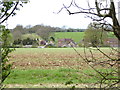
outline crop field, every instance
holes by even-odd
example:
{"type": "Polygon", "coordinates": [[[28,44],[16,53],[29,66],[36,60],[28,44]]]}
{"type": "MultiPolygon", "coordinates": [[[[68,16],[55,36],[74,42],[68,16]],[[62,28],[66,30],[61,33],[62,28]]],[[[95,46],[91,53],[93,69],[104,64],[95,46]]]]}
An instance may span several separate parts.
{"type": "MultiPolygon", "coordinates": [[[[11,73],[4,83],[7,86],[5,87],[17,88],[21,87],[26,88],[34,87],[35,88],[41,87],[45,88],[52,87],[73,87],[70,85],[74,85],[77,87],[82,87],[82,88],[86,87],[86,83],[89,86],[96,86],[92,83],[96,83],[98,80],[98,78],[90,76],[100,76],[91,68],[90,68],[88,64],[86,64],[84,60],[77,54],[73,48],[17,48],[16,51],[15,51],[10,54],[11,58],[10,59],[10,63],[13,63],[13,69],[11,73]]],[[[105,59],[100,52],[96,51],[95,50],[93,54],[94,54],[96,58],[100,58],[100,60],[105,60],[105,59]]],[[[76,49],[80,55],[84,56],[85,52],[84,53],[84,48],[76,48],[76,49]]],[[[111,51],[107,48],[102,48],[102,49],[105,53],[109,53],[111,51]]],[[[89,52],[89,50],[87,50],[87,57],[90,58],[91,56],[91,54],[89,52]]],[[[104,67],[99,67],[97,68],[101,69],[104,67]]]]}

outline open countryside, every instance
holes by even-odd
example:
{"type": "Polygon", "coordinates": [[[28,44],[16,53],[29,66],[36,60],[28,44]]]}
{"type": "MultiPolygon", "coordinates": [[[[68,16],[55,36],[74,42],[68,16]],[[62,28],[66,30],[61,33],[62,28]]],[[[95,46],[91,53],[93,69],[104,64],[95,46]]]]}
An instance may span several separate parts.
{"type": "MultiPolygon", "coordinates": [[[[105,32],[103,36],[102,34],[104,33],[102,31],[96,32],[96,31],[94,28],[93,31],[92,29],[93,33],[88,32],[91,31],[88,29],[74,29],[68,28],[68,29],[53,27],[41,25],[37,25],[32,27],[24,27],[20,25],[17,25],[13,30],[12,28],[10,38],[13,40],[8,40],[15,45],[13,46],[18,48],[21,47],[42,47],[71,47],[71,45],[75,47],[80,47],[85,45],[86,44],[92,44],[88,46],[93,46],[94,41],[96,41],[95,45],[96,44],[100,44],[98,45],[102,47],[107,46],[116,46],[117,44],[117,40],[112,32],[105,32]],[[93,39],[92,36],[95,36],[93,39]],[[101,42],[100,40],[101,38],[101,42]],[[110,42],[112,43],[109,43],[110,42]]],[[[12,45],[11,47],[13,47],[12,45]]]]}
{"type": "MultiPolygon", "coordinates": [[[[4,84],[8,86],[6,87],[12,87],[21,88],[19,87],[27,88],[34,87],[40,88],[42,87],[47,88],[56,87],[56,88],[63,87],[61,88],[67,87],[72,88],[72,86],[75,86],[80,88],[91,87],[97,87],[100,85],[96,84],[94,84],[98,82],[101,76],[97,73],[90,67],[88,65],[74,50],[73,48],[43,48],[45,49],[39,48],[17,48],[15,52],[11,53],[11,59],[10,63],[13,63],[13,68],[12,72],[7,79],[6,79],[4,84]]],[[[112,69],[101,69],[106,67],[108,67],[103,65],[102,67],[96,62],[89,62],[89,64],[96,65],[98,70],[103,71],[109,71],[112,69]]],[[[107,58],[103,56],[100,52],[96,51],[94,51],[95,58],[101,60],[102,58],[102,61],[107,60],[107,58]]],[[[82,55],[84,56],[84,48],[77,48],[76,50],[82,55]]],[[[100,48],[104,51],[110,55],[111,52],[110,52],[109,48],[100,48]]],[[[87,57],[91,57],[91,55],[89,51],[89,49],[86,50],[87,56],[87,57]]]]}
{"type": "MultiPolygon", "coordinates": [[[[17,26],[12,30],[11,31],[10,38],[8,39],[11,44],[11,46],[13,42],[13,46],[10,47],[15,49],[16,50],[9,54],[10,56],[9,60],[10,59],[9,63],[13,64],[12,65],[12,71],[3,84],[7,86],[5,87],[24,88],[55,88],[62,87],[60,88],[70,87],[68,88],[76,87],[80,88],[91,87],[99,87],[99,83],[101,76],[98,72],[95,71],[91,65],[93,66],[99,71],[103,73],[107,71],[108,73],[117,68],[116,64],[112,69],[108,69],[111,64],[108,57],[107,57],[102,53],[100,52],[102,51],[109,56],[112,56],[112,58],[116,58],[117,57],[116,50],[117,50],[116,46],[116,42],[110,40],[115,39],[116,39],[113,34],[112,32],[108,32],[104,35],[103,36],[104,38],[99,37],[101,34],[94,31],[94,33],[92,34],[87,36],[89,29],[83,30],[85,29],[70,29],[56,28],[48,26],[36,25],[36,26],[29,28],[24,28],[21,26],[17,26]],[[98,46],[101,51],[97,50],[97,48],[93,46],[95,45],[94,44],[98,45],[98,46]],[[97,38],[90,38],[95,35],[94,34],[98,34],[97,38]],[[103,44],[100,44],[100,40],[98,39],[103,40],[103,44]],[[110,46],[114,46],[114,49],[111,49],[110,46]],[[92,41],[98,41],[93,43],[92,45],[92,41]],[[100,63],[99,65],[99,62],[106,62],[104,63],[100,63]],[[109,63],[106,65],[104,64],[109,63]]],[[[113,77],[115,76],[109,75],[107,76],[109,77],[113,77]]]]}
{"type": "MultiPolygon", "coordinates": [[[[100,81],[102,77],[100,73],[97,73],[99,72],[103,73],[107,72],[111,73],[112,71],[116,70],[117,66],[115,63],[110,61],[109,60],[108,56],[111,56],[111,58],[116,59],[117,57],[117,45],[117,39],[116,42],[114,40],[116,39],[113,33],[111,32],[104,32],[104,35],[100,29],[96,33],[96,29],[69,29],[50,27],[51,26],[38,25],[31,27],[24,27],[19,25],[12,29],[8,39],[7,40],[10,44],[10,48],[16,48],[14,49],[16,50],[9,54],[9,63],[12,64],[12,69],[11,73],[4,82],[4,85],[9,88],[57,88],[61,87],[62,88],[67,88],[65,87],[71,88],[75,87],[82,88],[90,87],[92,88],[99,87],[99,81],[100,81]],[[111,64],[115,64],[111,69],[109,68],[111,64]],[[111,48],[112,45],[115,48],[111,48]],[[98,70],[98,72],[97,72],[94,70],[98,70]],[[92,32],[94,33],[89,33],[92,32]],[[95,36],[94,38],[92,37],[95,36]]],[[[113,78],[117,76],[117,74],[111,75],[111,74],[107,76],[108,78],[113,78]]]]}
{"type": "Polygon", "coordinates": [[[108,90],[120,90],[120,53],[119,48],[120,34],[120,6],[120,1],[112,0],[96,0],[93,2],[87,1],[89,2],[81,2],[85,0],[79,0],[80,2],[73,0],[58,0],[61,2],[56,2],[53,0],[49,1],[41,0],[36,1],[32,0],[20,0],[14,1],[10,0],[6,1],[7,0],[2,0],[0,3],[0,43],[1,51],[0,49],[1,55],[1,80],[0,89],[13,88],[20,88],[20,90],[23,88],[53,88],[57,90],[57,88],[68,88],[71,90],[78,88],[98,88],[108,90]],[[11,16],[15,16],[18,18],[11,18],[11,16]],[[22,12],[18,13],[19,10],[22,10],[22,12]],[[81,14],[85,15],[83,18],[81,14]],[[85,27],[87,29],[81,29],[85,27]],[[20,9],[23,7],[24,9],[20,9]],[[11,25],[15,25],[14,27],[11,25]]]}

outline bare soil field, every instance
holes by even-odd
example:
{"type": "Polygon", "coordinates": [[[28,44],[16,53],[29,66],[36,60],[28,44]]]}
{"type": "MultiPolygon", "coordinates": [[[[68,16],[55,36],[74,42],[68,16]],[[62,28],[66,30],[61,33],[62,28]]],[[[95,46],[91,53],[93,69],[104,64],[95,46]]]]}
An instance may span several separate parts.
{"type": "MultiPolygon", "coordinates": [[[[11,58],[10,59],[13,64],[13,68],[26,69],[35,68],[50,69],[54,69],[60,67],[64,67],[75,68],[79,69],[86,68],[86,64],[88,66],[82,58],[71,48],[47,48],[43,49],[37,48],[17,48],[19,49],[15,49],[17,50],[11,54],[11,58]]],[[[99,60],[99,59],[102,60],[106,60],[106,57],[104,55],[97,51],[94,51],[93,53],[95,58],[99,60]]],[[[85,56],[85,53],[83,48],[80,48],[76,49],[81,56],[85,56]]],[[[89,53],[91,52],[86,51],[86,56],[87,58],[91,58],[93,56],[89,53]]],[[[108,49],[104,49],[104,50],[109,56],[110,51],[108,49]]]]}
{"type": "MultiPolygon", "coordinates": [[[[60,67],[72,67],[70,68],[74,67],[85,66],[85,65],[84,61],[81,60],[79,56],[80,55],[77,55],[74,51],[70,50],[72,51],[69,51],[65,49],[59,50],[56,52],[53,48],[53,52],[51,49],[44,49],[46,50],[40,49],[36,50],[36,53],[34,50],[30,50],[30,48],[28,52],[27,51],[23,52],[20,52],[18,48],[17,50],[19,51],[17,51],[18,53],[15,52],[11,54],[11,60],[13,63],[13,68],[17,68],[26,69],[35,68],[33,69],[37,68],[50,69],[54,69],[60,67]]],[[[26,50],[28,50],[27,48],[26,50]]]]}

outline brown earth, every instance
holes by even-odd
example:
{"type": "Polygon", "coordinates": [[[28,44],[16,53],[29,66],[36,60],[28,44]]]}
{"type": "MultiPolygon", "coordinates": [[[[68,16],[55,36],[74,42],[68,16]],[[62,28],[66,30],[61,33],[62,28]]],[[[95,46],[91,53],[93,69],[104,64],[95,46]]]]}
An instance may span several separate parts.
{"type": "MultiPolygon", "coordinates": [[[[109,59],[110,58],[108,58],[102,54],[97,52],[93,53],[93,55],[89,52],[88,54],[88,52],[85,54],[86,53],[80,52],[79,52],[81,56],[85,56],[86,55],[86,57],[87,57],[89,62],[88,61],[88,64],[83,60],[84,59],[80,57],[77,53],[72,51],[73,52],[66,52],[62,51],[56,52],[48,52],[42,51],[44,52],[33,52],[23,53],[25,52],[21,53],[13,53],[12,52],[11,57],[10,59],[13,64],[13,68],[24,69],[31,69],[29,68],[33,69],[37,68],[48,69],[54,69],[60,67],[67,67],[72,68],[83,69],[88,68],[88,65],[89,64],[96,65],[96,66],[99,65],[98,60],[99,62],[101,61],[105,61],[109,59]]],[[[115,55],[112,55],[112,57],[115,57],[115,55]]],[[[103,64],[102,68],[104,66],[103,64]]]]}

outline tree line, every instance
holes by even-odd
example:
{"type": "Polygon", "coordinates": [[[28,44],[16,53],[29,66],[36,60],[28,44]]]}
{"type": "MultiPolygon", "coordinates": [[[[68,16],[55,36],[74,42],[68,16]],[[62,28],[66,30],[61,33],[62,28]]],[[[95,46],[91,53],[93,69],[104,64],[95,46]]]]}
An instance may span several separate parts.
{"type": "Polygon", "coordinates": [[[15,28],[10,30],[11,32],[11,33],[10,37],[13,38],[11,42],[16,45],[16,44],[20,44],[22,43],[23,45],[28,44],[28,45],[33,43],[33,42],[37,44],[38,43],[34,41],[36,40],[37,41],[38,39],[42,39],[46,41],[49,41],[50,37],[54,37],[54,33],[57,32],[82,32],[86,29],[74,29],[70,28],[66,29],[64,28],[54,27],[42,25],[37,25],[33,26],[27,25],[29,26],[24,27],[21,25],[17,25],[15,28]]]}

